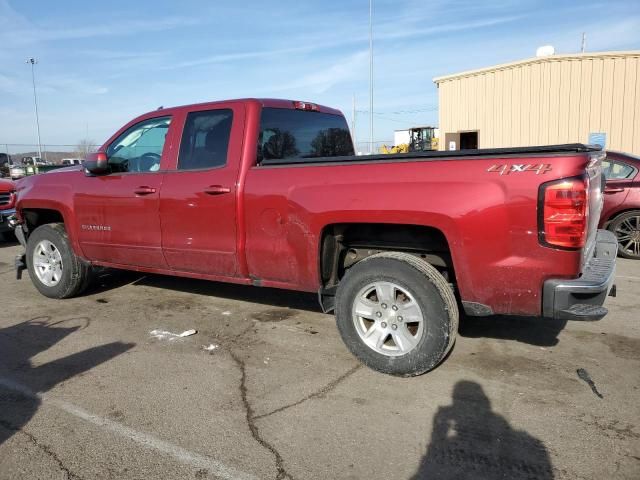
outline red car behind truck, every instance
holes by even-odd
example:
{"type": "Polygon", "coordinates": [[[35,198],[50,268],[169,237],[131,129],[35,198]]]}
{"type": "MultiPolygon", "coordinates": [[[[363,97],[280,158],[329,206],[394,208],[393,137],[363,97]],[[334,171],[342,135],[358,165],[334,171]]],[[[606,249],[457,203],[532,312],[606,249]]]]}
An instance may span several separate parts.
{"type": "Polygon", "coordinates": [[[604,190],[604,203],[600,221],[601,228],[605,228],[611,231],[617,236],[619,244],[619,254],[624,257],[640,261],[640,173],[640,157],[618,152],[607,151],[606,160],[602,163],[603,173],[606,179],[606,186],[604,190]]]}
{"type": "Polygon", "coordinates": [[[613,287],[617,242],[613,233],[596,229],[602,204],[601,151],[581,144],[525,148],[355,156],[346,121],[339,111],[311,103],[268,99],[242,99],[162,109],[137,117],[119,130],[81,167],[70,167],[19,181],[16,232],[27,253],[16,259],[17,269],[27,268],[38,291],[54,299],[79,295],[87,285],[93,265],[318,293],[324,311],[335,310],[339,330],[348,348],[366,365],[383,372],[407,377],[433,369],[452,347],[457,331],[460,307],[469,315],[511,314],[594,320],[608,313],[602,304],[613,287]]]}

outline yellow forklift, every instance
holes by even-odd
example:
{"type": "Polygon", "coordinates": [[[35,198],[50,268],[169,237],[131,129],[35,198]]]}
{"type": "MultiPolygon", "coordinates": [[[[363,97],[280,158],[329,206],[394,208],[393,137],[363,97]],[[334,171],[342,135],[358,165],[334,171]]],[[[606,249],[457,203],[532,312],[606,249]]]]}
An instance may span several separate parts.
{"type": "Polygon", "coordinates": [[[409,152],[420,151],[438,150],[438,139],[435,135],[436,127],[427,126],[425,127],[416,127],[409,129],[410,140],[409,147],[409,152]]]}
{"type": "Polygon", "coordinates": [[[423,127],[413,127],[408,129],[409,137],[409,143],[404,143],[390,147],[383,145],[380,149],[380,153],[386,154],[401,153],[436,150],[438,149],[438,139],[435,135],[437,127],[425,126],[423,127]]]}

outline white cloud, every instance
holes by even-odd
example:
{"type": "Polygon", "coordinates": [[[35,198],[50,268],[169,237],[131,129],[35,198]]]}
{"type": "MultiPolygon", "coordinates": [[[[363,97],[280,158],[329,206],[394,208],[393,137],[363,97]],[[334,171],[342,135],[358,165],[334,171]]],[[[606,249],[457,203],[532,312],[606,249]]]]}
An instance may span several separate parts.
{"type": "MultiPolygon", "coordinates": [[[[299,53],[306,53],[324,50],[328,50],[347,45],[364,45],[368,43],[368,33],[362,28],[354,30],[353,25],[336,26],[331,28],[334,32],[329,41],[324,31],[321,39],[316,33],[310,36],[303,36],[290,42],[297,46],[290,47],[242,51],[224,53],[183,61],[175,62],[159,67],[160,70],[170,70],[194,67],[220,63],[255,59],[299,53]]],[[[398,28],[399,23],[397,19],[383,21],[376,25],[374,33],[374,45],[381,41],[432,36],[445,33],[465,31],[486,28],[516,21],[524,17],[519,15],[512,15],[472,21],[447,23],[430,27],[423,26],[398,28]]]]}
{"type": "Polygon", "coordinates": [[[37,40],[45,41],[56,40],[88,38],[102,36],[116,36],[137,35],[141,33],[163,31],[182,27],[191,26],[198,24],[200,20],[194,18],[180,17],[172,17],[170,18],[165,18],[142,20],[134,20],[120,21],[104,24],[93,25],[84,27],[43,29],[35,34],[37,40]]]}
{"type": "Polygon", "coordinates": [[[323,93],[336,85],[356,78],[366,71],[366,67],[368,59],[368,51],[361,51],[343,58],[328,66],[317,64],[311,67],[315,71],[290,82],[275,86],[270,88],[271,91],[278,92],[297,90],[306,90],[315,93],[323,93]]]}
{"type": "Polygon", "coordinates": [[[98,23],[80,27],[42,24],[36,24],[14,10],[7,0],[0,0],[0,46],[7,49],[13,47],[60,40],[81,39],[104,36],[120,36],[137,35],[141,33],[161,31],[200,24],[200,19],[189,17],[177,17],[153,18],[138,20],[122,20],[114,19],[110,22],[98,23]]]}

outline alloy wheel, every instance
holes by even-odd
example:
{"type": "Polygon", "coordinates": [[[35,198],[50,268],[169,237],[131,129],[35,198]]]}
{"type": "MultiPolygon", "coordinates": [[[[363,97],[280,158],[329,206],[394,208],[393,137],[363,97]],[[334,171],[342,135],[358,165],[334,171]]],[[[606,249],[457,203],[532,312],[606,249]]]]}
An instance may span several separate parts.
{"type": "Polygon", "coordinates": [[[32,259],[35,273],[39,281],[48,287],[56,286],[60,281],[62,277],[63,267],[62,258],[59,250],[50,240],[42,240],[35,247],[32,259]]]}
{"type": "Polygon", "coordinates": [[[407,354],[415,348],[421,340],[425,330],[425,321],[422,310],[410,292],[405,288],[391,282],[377,281],[367,285],[358,292],[353,303],[352,312],[352,317],[355,328],[362,341],[370,348],[378,353],[388,356],[399,356],[407,354]]]}
{"type": "Polygon", "coordinates": [[[627,255],[634,256],[640,256],[640,215],[637,215],[627,218],[619,224],[615,230],[615,233],[618,239],[620,249],[624,251],[627,255]]]}

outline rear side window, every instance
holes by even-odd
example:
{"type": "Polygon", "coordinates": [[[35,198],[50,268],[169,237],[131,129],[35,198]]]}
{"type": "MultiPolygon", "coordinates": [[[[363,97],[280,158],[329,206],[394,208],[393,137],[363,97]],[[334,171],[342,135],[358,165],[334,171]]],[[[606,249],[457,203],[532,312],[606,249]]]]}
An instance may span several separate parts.
{"type": "Polygon", "coordinates": [[[619,162],[606,160],[602,162],[602,170],[604,175],[606,179],[627,179],[633,176],[635,170],[632,166],[619,162]]]}
{"type": "Polygon", "coordinates": [[[192,112],[188,114],[181,143],[178,164],[178,170],[204,169],[224,166],[227,161],[227,153],[233,117],[232,109],[218,109],[206,111],[192,112]]]}
{"type": "Polygon", "coordinates": [[[311,111],[273,108],[263,108],[261,116],[261,128],[258,141],[258,163],[270,160],[311,158],[355,155],[352,141],[344,116],[311,111]]]}

